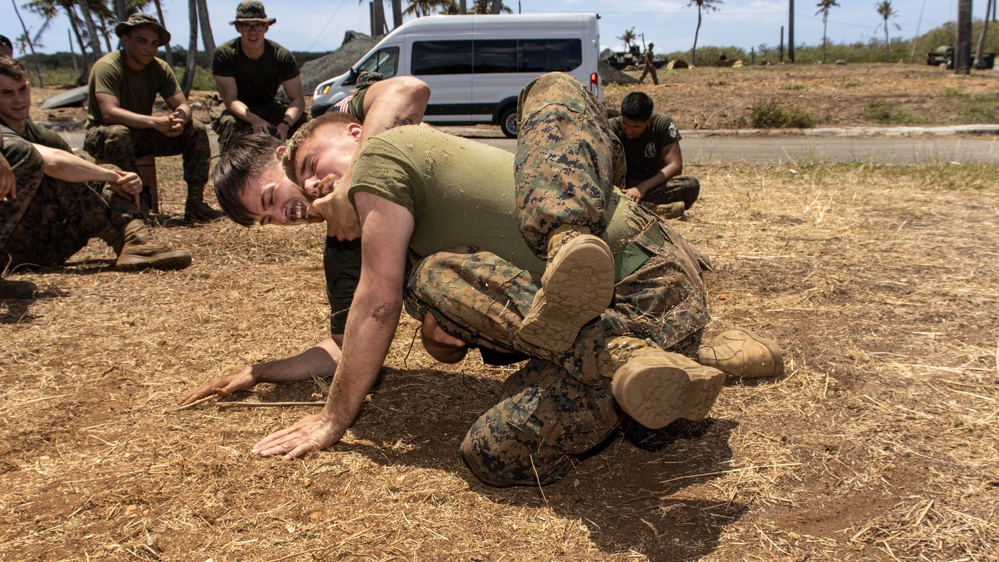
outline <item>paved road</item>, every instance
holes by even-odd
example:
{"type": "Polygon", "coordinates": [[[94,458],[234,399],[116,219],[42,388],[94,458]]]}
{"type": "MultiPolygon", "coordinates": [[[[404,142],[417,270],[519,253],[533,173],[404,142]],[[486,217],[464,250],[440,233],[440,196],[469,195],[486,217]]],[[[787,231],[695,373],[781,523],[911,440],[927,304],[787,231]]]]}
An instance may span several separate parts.
{"type": "MultiPolygon", "coordinates": [[[[977,135],[926,131],[916,136],[899,136],[868,129],[864,136],[848,131],[833,131],[823,134],[763,136],[753,136],[720,132],[685,132],[682,144],[684,160],[688,162],[739,161],[762,162],[793,162],[818,160],[832,162],[867,162],[893,164],[968,162],[999,163],[999,134],[977,135]]],[[[442,127],[447,131],[475,138],[480,141],[510,151],[515,150],[515,140],[503,138],[496,127],[442,127]]],[[[82,147],[83,132],[62,133],[73,147],[82,147]]],[[[217,153],[215,134],[210,134],[213,150],[217,153]]]]}
{"type": "MultiPolygon", "coordinates": [[[[866,162],[890,164],[969,162],[999,163],[999,136],[976,137],[958,136],[911,137],[834,137],[792,136],[766,137],[726,136],[697,136],[685,135],[682,142],[682,150],[685,163],[718,161],[781,162],[818,161],[837,162],[866,162]]],[[[514,150],[515,142],[507,139],[484,138],[478,140],[510,151],[514,150]]]]}

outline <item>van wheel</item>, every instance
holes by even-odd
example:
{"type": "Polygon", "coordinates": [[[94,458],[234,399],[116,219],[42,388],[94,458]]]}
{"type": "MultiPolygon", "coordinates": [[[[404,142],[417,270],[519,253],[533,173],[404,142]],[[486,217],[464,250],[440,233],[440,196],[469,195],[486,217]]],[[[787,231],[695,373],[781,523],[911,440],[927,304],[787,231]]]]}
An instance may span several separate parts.
{"type": "Polygon", "coordinates": [[[502,114],[499,123],[502,131],[507,138],[517,138],[517,107],[512,107],[505,110],[502,114]]]}

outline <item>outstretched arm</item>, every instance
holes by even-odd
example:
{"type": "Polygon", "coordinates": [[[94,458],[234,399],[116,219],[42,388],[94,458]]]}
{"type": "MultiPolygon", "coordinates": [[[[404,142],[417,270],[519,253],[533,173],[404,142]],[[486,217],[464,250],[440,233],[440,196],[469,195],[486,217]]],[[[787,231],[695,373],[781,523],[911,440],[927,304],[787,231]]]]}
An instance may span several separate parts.
{"type": "Polygon", "coordinates": [[[355,419],[381,368],[396,330],[402,305],[402,293],[408,245],[414,223],[412,215],[403,207],[371,194],[359,193],[355,197],[362,220],[363,238],[361,280],[348,318],[343,358],[335,372],[325,408],[322,413],[305,417],[292,427],[267,436],[254,446],[252,452],[261,456],[283,455],[290,460],[311,451],[324,449],[338,442],[355,419]]]}
{"type": "Polygon", "coordinates": [[[663,185],[672,178],[682,173],[683,165],[682,153],[679,142],[672,142],[662,149],[664,165],[662,169],[634,187],[624,191],[635,201],[638,202],[652,189],[659,185],[663,185]]]}
{"type": "Polygon", "coordinates": [[[309,380],[314,376],[329,376],[333,373],[340,358],[340,348],[331,337],[293,357],[246,366],[216,378],[186,392],[178,401],[178,405],[183,406],[214,394],[226,396],[240,390],[248,390],[262,382],[295,382],[309,380]]]}
{"type": "Polygon", "coordinates": [[[106,182],[115,193],[133,201],[137,207],[139,203],[138,196],[142,189],[141,179],[135,173],[112,170],[100,166],[66,151],[39,144],[32,144],[43,158],[43,173],[48,176],[72,183],[95,182],[106,182]]]}

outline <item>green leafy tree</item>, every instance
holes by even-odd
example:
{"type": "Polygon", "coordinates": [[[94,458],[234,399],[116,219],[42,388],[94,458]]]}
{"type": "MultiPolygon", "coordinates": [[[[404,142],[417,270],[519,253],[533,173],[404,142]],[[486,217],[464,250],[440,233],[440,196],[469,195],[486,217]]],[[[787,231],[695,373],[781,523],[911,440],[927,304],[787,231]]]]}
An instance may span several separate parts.
{"type": "Polygon", "coordinates": [[[889,22],[889,20],[897,15],[897,13],[894,9],[890,0],[883,0],[876,5],[877,12],[881,16],[884,29],[885,38],[886,62],[890,62],[889,22]]]}
{"type": "Polygon", "coordinates": [[[721,0],[690,0],[687,6],[691,6],[696,5],[698,12],[697,24],[694,41],[691,53],[691,64],[696,64],[696,50],[699,32],[702,22],[702,16],[704,11],[718,11],[719,9],[717,5],[724,2],[721,0]]]}
{"type": "Polygon", "coordinates": [[[483,15],[505,13],[513,13],[511,9],[501,2],[494,0],[475,0],[473,3],[473,9],[472,13],[483,15]]]}
{"type": "Polygon", "coordinates": [[[403,12],[406,15],[414,15],[417,17],[427,16],[436,13],[445,13],[456,10],[455,3],[451,0],[410,0],[410,2],[403,12]]]}
{"type": "Polygon", "coordinates": [[[822,57],[822,63],[826,64],[827,29],[827,23],[829,12],[832,7],[838,7],[840,6],[836,0],[821,0],[815,5],[820,8],[816,13],[817,16],[820,12],[822,14],[823,22],[823,34],[822,57]]]}

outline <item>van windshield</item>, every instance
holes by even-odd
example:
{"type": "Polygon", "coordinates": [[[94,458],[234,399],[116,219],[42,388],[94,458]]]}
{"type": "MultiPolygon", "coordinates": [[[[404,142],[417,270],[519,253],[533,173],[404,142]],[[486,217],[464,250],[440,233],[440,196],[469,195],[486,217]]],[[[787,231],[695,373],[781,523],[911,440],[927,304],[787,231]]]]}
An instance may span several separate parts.
{"type": "Polygon", "coordinates": [[[398,71],[399,51],[399,47],[389,47],[378,50],[362,62],[356,69],[358,73],[366,71],[376,72],[380,74],[385,78],[389,78],[396,75],[398,71]]]}

